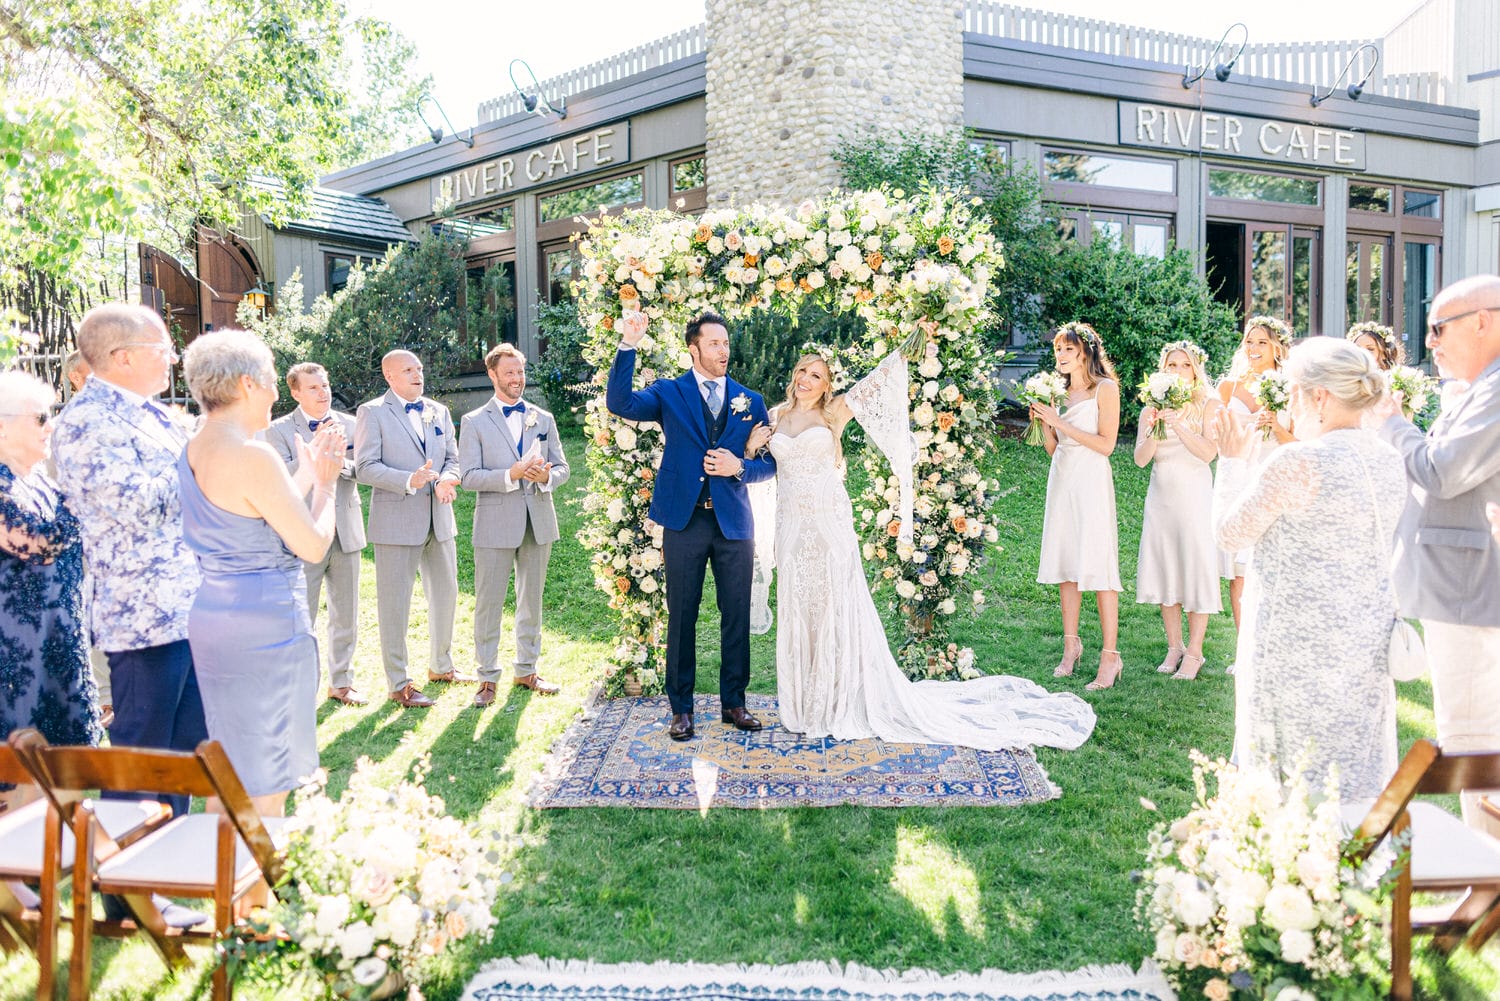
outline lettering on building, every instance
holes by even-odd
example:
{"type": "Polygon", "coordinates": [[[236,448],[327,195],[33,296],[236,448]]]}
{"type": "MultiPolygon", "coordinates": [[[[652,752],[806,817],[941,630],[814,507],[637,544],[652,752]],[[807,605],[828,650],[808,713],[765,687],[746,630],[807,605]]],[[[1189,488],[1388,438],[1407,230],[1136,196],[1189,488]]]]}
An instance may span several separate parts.
{"type": "Polygon", "coordinates": [[[1283,165],[1353,171],[1365,170],[1366,137],[1363,132],[1172,106],[1120,101],[1118,105],[1120,144],[1165,151],[1235,157],[1283,165]]]}
{"type": "Polygon", "coordinates": [[[432,198],[435,205],[454,206],[565,180],[629,160],[629,134],[628,123],[598,129],[493,159],[465,166],[432,180],[432,198]]]}

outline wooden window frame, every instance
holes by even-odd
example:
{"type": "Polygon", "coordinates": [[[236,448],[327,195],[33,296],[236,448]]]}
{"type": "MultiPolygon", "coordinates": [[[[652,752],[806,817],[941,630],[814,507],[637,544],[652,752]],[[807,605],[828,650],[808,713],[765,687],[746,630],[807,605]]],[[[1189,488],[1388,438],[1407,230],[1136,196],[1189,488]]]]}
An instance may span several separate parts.
{"type": "Polygon", "coordinates": [[[602,214],[597,212],[582,217],[590,221],[620,214],[623,210],[645,206],[645,188],[644,165],[635,163],[632,168],[605,176],[591,177],[588,182],[536,193],[535,200],[537,222],[533,240],[538,246],[566,239],[570,234],[583,232],[588,226],[577,223],[576,216],[545,222],[540,222],[541,200],[545,198],[587,188],[634,175],[640,176],[643,199],[607,208],[602,214]]]}

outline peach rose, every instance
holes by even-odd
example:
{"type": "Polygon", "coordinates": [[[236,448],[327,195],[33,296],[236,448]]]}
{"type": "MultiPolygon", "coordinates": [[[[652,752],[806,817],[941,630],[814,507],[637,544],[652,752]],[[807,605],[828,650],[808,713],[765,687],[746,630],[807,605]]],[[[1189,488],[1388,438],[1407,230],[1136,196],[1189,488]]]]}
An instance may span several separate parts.
{"type": "Polygon", "coordinates": [[[878,271],[883,263],[884,259],[882,254],[878,251],[873,251],[866,255],[865,261],[872,271],[878,271]]]}
{"type": "Polygon", "coordinates": [[[451,938],[458,939],[465,935],[467,928],[466,920],[457,911],[449,911],[444,918],[444,927],[447,933],[451,938]]]}
{"type": "Polygon", "coordinates": [[[809,293],[813,291],[812,286],[806,278],[798,279],[798,288],[805,293],[809,293]]]}
{"type": "Polygon", "coordinates": [[[615,583],[617,588],[622,594],[626,593],[630,590],[631,582],[629,578],[624,576],[616,577],[615,583]]]}
{"type": "Polygon", "coordinates": [[[962,533],[967,533],[969,525],[965,516],[957,516],[952,519],[951,523],[955,531],[962,533]]]}
{"type": "Polygon", "coordinates": [[[950,412],[942,412],[937,415],[936,421],[939,430],[945,432],[951,429],[956,422],[956,418],[950,412]]]}
{"type": "Polygon", "coordinates": [[[743,265],[748,268],[756,267],[759,261],[758,255],[746,253],[748,254],[743,255],[743,265]]]}
{"type": "Polygon", "coordinates": [[[600,430],[595,433],[593,441],[596,446],[601,447],[607,446],[610,440],[610,433],[606,430],[600,430]]]}
{"type": "Polygon", "coordinates": [[[894,519],[888,523],[887,528],[888,536],[895,537],[899,535],[901,528],[901,521],[894,519]]]}
{"type": "Polygon", "coordinates": [[[949,255],[954,250],[955,244],[953,240],[949,237],[943,236],[938,241],[938,250],[941,255],[949,255]]]}
{"type": "Polygon", "coordinates": [[[863,303],[872,301],[874,297],[874,293],[870,289],[861,287],[857,290],[855,296],[858,301],[863,303]]]}
{"type": "Polygon", "coordinates": [[[614,321],[613,317],[606,316],[601,319],[599,326],[606,331],[611,331],[614,327],[614,321]]]}
{"type": "Polygon", "coordinates": [[[708,241],[712,234],[710,227],[705,224],[699,224],[694,231],[693,238],[695,242],[703,243],[708,241]]]}
{"type": "Polygon", "coordinates": [[[633,284],[627,283],[620,286],[618,293],[619,297],[622,301],[631,302],[636,301],[639,297],[638,291],[633,284]]]}
{"type": "Polygon", "coordinates": [[[778,292],[785,293],[791,293],[795,287],[793,280],[790,277],[784,276],[776,280],[775,287],[778,292]]]}

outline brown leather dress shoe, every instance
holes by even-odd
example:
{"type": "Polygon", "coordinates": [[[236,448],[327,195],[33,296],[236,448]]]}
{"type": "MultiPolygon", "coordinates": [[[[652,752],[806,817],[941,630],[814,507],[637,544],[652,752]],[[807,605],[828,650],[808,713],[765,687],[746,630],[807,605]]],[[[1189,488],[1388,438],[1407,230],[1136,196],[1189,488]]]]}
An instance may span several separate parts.
{"type": "Polygon", "coordinates": [[[390,699],[398,703],[404,708],[426,708],[435,705],[435,701],[425,696],[412,682],[408,682],[401,689],[390,694],[390,699]]]}
{"type": "Polygon", "coordinates": [[[757,732],[763,729],[762,722],[752,715],[743,707],[722,709],[721,718],[724,723],[731,724],[739,730],[750,732],[757,732]]]}
{"type": "Polygon", "coordinates": [[[487,708],[495,703],[496,697],[496,684],[492,682],[481,682],[472,701],[472,706],[478,708],[487,708]]]}
{"type": "Polygon", "coordinates": [[[480,680],[476,676],[460,673],[456,671],[450,671],[444,674],[435,674],[429,673],[429,683],[475,684],[480,680]]]}
{"type": "Polygon", "coordinates": [[[329,688],[326,697],[330,700],[353,706],[368,705],[369,699],[352,687],[329,688]]]}
{"type": "Polygon", "coordinates": [[[560,692],[560,686],[546,681],[537,674],[532,674],[513,677],[513,687],[521,687],[529,689],[538,694],[549,695],[560,692]]]}
{"type": "Polygon", "coordinates": [[[693,737],[695,732],[692,712],[682,714],[674,714],[671,719],[668,734],[671,739],[677,741],[684,741],[693,737]]]}

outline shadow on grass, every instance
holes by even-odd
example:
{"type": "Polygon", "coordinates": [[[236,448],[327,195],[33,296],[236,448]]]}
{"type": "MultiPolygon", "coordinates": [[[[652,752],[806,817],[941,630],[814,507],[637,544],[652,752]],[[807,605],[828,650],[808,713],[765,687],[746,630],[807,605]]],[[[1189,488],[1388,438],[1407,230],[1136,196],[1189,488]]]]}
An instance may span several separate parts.
{"type": "Polygon", "coordinates": [[[512,685],[502,677],[500,690],[508,693],[504,702],[497,702],[488,709],[468,707],[458,713],[431,745],[432,760],[442,763],[450,788],[432,790],[443,796],[450,812],[461,819],[471,820],[480,814],[500,790],[509,788],[515,779],[509,760],[518,747],[517,734],[523,711],[532,699],[532,691],[512,685]]]}

